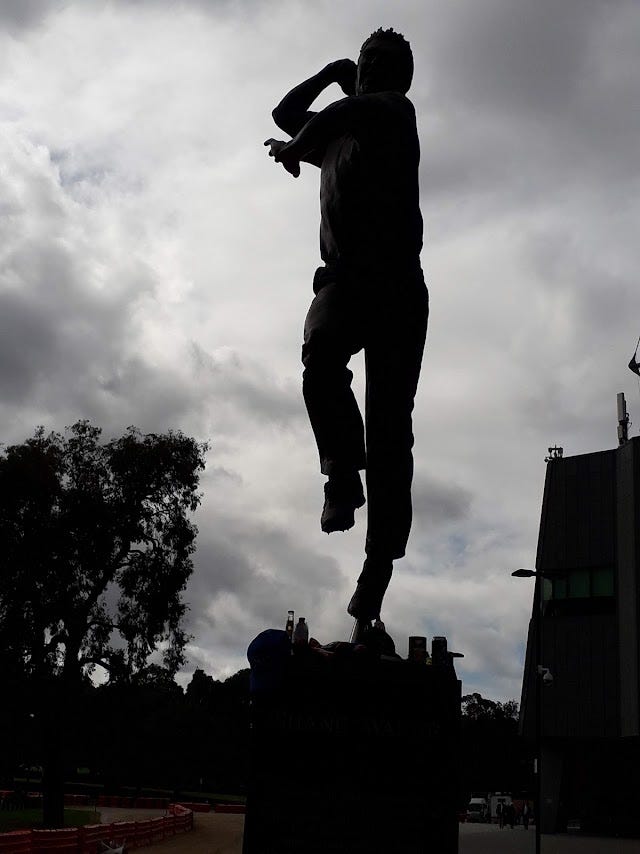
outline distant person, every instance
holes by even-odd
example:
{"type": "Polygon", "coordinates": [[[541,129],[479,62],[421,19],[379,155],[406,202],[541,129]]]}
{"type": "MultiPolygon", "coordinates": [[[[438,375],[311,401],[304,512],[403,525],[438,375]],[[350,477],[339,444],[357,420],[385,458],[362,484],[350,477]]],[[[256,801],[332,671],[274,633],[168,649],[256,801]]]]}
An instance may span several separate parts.
{"type": "Polygon", "coordinates": [[[498,818],[499,828],[502,829],[504,828],[505,811],[504,803],[502,801],[498,801],[496,808],[496,813],[498,818]]]}
{"type": "Polygon", "coordinates": [[[348,530],[354,525],[354,511],[366,502],[360,472],[366,471],[368,518],[364,565],[347,610],[356,620],[369,621],[378,617],[395,560],[404,556],[412,521],[411,488],[413,469],[412,411],[420,372],[429,311],[428,294],[420,264],[423,224],[419,204],[419,144],[414,107],[406,95],[413,77],[413,57],[409,43],[397,31],[377,29],[362,45],[357,66],[350,58],[334,61],[290,91],[273,111],[274,122],[293,138],[288,142],[269,138],[270,155],[295,177],[299,176],[301,160],[320,167],[320,237],[322,266],[316,270],[313,283],[314,297],[306,317],[302,350],[304,398],[318,448],[321,472],[328,477],[320,526],[325,533],[348,530]],[[351,387],[352,373],[347,367],[351,357],[362,350],[365,356],[366,395],[364,423],[351,387]],[[316,113],[308,108],[331,83],[338,83],[346,96],[316,113]]]}
{"type": "Polygon", "coordinates": [[[529,806],[528,801],[525,801],[522,811],[522,821],[524,829],[528,831],[530,816],[530,810],[529,806]]]}
{"type": "Polygon", "coordinates": [[[505,806],[505,821],[509,823],[510,828],[513,829],[515,821],[515,808],[513,804],[514,803],[510,803],[505,806]]]}

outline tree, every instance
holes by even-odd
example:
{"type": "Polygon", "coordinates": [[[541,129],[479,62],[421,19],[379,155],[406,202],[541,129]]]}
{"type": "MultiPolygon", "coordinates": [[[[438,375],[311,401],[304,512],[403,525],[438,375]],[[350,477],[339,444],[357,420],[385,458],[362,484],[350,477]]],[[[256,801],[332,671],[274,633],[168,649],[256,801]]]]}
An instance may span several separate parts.
{"type": "Polygon", "coordinates": [[[512,721],[517,722],[519,713],[518,704],[515,700],[510,700],[503,703],[484,698],[478,692],[473,694],[465,695],[461,698],[463,716],[468,719],[476,721],[512,721]]]}
{"type": "MultiPolygon", "coordinates": [[[[144,435],[132,426],[122,437],[101,444],[101,429],[79,420],[64,435],[38,428],[33,437],[0,453],[0,542],[0,648],[12,671],[38,685],[45,717],[53,731],[63,701],[75,695],[97,665],[105,668],[111,681],[126,681],[147,668],[151,654],[161,648],[163,667],[172,675],[183,662],[187,637],[181,625],[186,609],[181,594],[193,569],[192,558],[197,529],[188,517],[199,503],[198,485],[207,447],[177,432],[144,435]]],[[[62,818],[62,790],[53,799],[45,792],[45,821],[56,827],[62,818]]],[[[60,782],[59,757],[51,755],[48,762],[51,777],[60,782]]]]}
{"type": "Polygon", "coordinates": [[[490,791],[516,791],[526,786],[525,761],[526,757],[525,746],[518,734],[518,704],[514,699],[503,703],[484,698],[478,693],[462,696],[462,764],[463,788],[468,796],[471,792],[490,791]]]}
{"type": "Polygon", "coordinates": [[[192,778],[204,781],[216,790],[239,791],[246,787],[248,768],[249,698],[249,669],[242,669],[222,682],[215,680],[200,669],[196,669],[185,691],[185,698],[193,741],[199,745],[198,753],[193,755],[192,778]]]}

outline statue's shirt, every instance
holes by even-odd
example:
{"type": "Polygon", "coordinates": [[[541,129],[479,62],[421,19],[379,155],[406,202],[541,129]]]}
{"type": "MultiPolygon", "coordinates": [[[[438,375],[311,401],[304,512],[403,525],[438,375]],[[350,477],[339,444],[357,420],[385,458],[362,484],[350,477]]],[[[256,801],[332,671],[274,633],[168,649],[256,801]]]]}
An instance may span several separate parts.
{"type": "Polygon", "coordinates": [[[321,168],[321,221],[320,234],[321,256],[326,264],[365,270],[414,268],[419,262],[423,225],[419,205],[419,147],[414,106],[404,95],[393,91],[346,98],[328,107],[324,113],[332,111],[335,117],[332,123],[338,133],[327,141],[321,168]]]}

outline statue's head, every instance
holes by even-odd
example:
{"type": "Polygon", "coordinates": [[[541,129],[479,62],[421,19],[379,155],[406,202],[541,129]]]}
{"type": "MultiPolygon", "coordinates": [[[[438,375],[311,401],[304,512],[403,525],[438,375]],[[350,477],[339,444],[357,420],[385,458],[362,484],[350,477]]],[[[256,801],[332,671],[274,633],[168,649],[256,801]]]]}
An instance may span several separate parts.
{"type": "Polygon", "coordinates": [[[404,94],[410,89],[413,73],[413,56],[408,40],[391,28],[387,30],[377,29],[362,45],[357,68],[356,89],[357,94],[386,91],[398,91],[404,94]]]}

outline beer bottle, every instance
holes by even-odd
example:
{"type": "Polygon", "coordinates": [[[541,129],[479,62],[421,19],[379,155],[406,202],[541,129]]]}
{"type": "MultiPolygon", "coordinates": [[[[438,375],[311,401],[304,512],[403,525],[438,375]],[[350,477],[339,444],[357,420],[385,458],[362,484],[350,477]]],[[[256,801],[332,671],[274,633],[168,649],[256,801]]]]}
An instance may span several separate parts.
{"type": "Polygon", "coordinates": [[[409,639],[408,660],[416,663],[423,664],[427,662],[428,655],[427,648],[427,639],[423,636],[410,636],[409,639]]]}
{"type": "Polygon", "coordinates": [[[286,633],[291,641],[293,637],[294,625],[294,611],[289,609],[286,624],[286,633]]]}
{"type": "Polygon", "coordinates": [[[445,666],[450,663],[450,659],[447,646],[447,638],[443,636],[434,636],[432,642],[432,661],[434,666],[445,666]]]}

